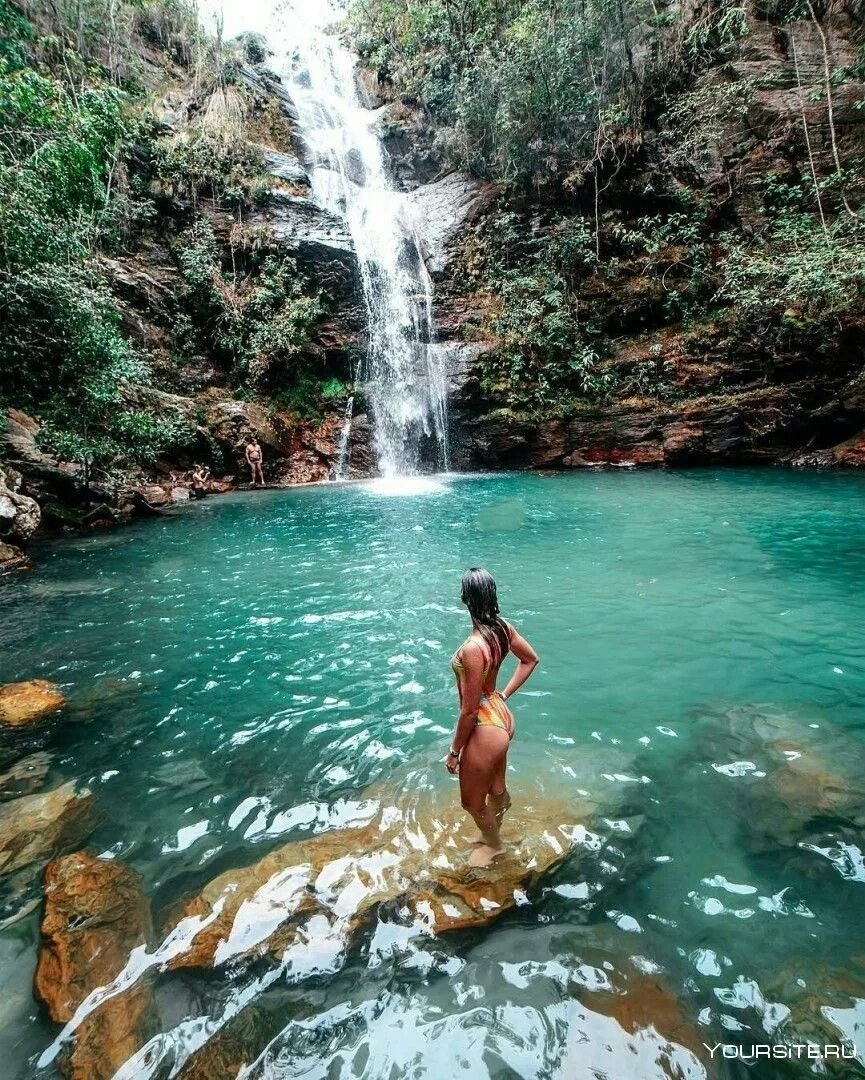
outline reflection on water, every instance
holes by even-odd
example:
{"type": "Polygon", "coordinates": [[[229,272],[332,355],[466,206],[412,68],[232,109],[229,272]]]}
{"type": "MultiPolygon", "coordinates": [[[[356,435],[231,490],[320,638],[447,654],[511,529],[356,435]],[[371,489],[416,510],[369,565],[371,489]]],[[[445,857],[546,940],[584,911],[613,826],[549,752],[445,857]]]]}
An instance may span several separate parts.
{"type": "MultiPolygon", "coordinates": [[[[114,1064],[122,1077],[452,1076],[740,1076],[742,1063],[711,1057],[703,1044],[852,1043],[865,1065],[865,939],[861,917],[865,861],[861,574],[865,541],[860,478],[751,472],[446,478],[440,490],[381,498],[366,485],[224,497],[168,521],[141,523],[111,545],[79,539],[46,547],[34,573],[2,584],[0,679],[49,678],[64,686],[71,708],[49,747],[48,787],[72,780],[93,792],[102,815],[86,846],[138,872],[154,931],[127,933],[114,976],[85,989],[68,1019],[53,1025],[30,996],[38,945],[37,872],[0,880],[1,961],[0,1045],[9,1077],[50,1076],[73,1048],[114,1064]],[[519,730],[510,758],[515,807],[505,828],[511,854],[491,871],[467,872],[468,828],[440,760],[452,730],[455,700],[447,659],[466,631],[458,594],[460,572],[477,563],[497,574],[506,612],[538,647],[542,667],[515,703],[519,730]],[[110,1036],[132,1016],[138,1025],[131,1049],[110,1036]]],[[[748,1076],[811,1075],[808,1062],[758,1062],[748,1076]]]]}

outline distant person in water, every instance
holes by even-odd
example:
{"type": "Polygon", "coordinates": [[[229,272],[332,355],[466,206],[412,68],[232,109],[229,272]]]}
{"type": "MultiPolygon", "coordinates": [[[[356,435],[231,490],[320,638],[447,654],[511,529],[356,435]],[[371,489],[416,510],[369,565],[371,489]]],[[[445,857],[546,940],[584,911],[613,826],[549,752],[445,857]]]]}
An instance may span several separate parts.
{"type": "Polygon", "coordinates": [[[262,450],[255,437],[250,437],[247,444],[245,452],[246,460],[250,468],[251,478],[251,486],[255,486],[257,476],[261,486],[265,486],[262,468],[263,455],[262,450]]]}
{"type": "Polygon", "coordinates": [[[514,718],[506,702],[529,677],[539,662],[536,652],[514,627],[500,616],[495,581],[485,569],[475,567],[468,570],[462,577],[461,599],[468,609],[472,622],[472,633],[454,655],[451,662],[456,676],[460,708],[455,735],[445,761],[448,771],[459,776],[462,806],[470,814],[480,830],[479,845],[469,860],[472,865],[486,866],[504,851],[499,832],[502,819],[511,802],[506,783],[507,753],[514,734],[514,718]],[[495,689],[501,663],[510,651],[515,655],[518,665],[503,691],[495,689]]]}
{"type": "Polygon", "coordinates": [[[198,499],[205,497],[210,474],[210,470],[199,464],[195,466],[195,470],[193,473],[193,496],[198,499]]]}

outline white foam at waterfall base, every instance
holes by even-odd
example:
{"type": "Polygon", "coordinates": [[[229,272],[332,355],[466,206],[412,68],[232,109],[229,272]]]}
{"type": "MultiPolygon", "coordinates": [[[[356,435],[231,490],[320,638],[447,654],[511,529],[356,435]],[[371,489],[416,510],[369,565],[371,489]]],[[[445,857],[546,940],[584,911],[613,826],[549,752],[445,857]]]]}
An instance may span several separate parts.
{"type": "Polygon", "coordinates": [[[362,490],[374,495],[388,497],[412,496],[444,493],[448,486],[441,477],[428,475],[405,475],[401,476],[386,476],[365,482],[361,486],[362,490]]]}
{"type": "Polygon", "coordinates": [[[272,63],[290,94],[297,113],[297,128],[305,147],[313,201],[346,221],[358,256],[367,316],[367,348],[359,379],[372,416],[375,448],[380,475],[391,480],[448,467],[445,377],[441,350],[430,348],[433,332],[431,283],[406,195],[396,189],[381,139],[374,129],[375,113],[361,105],[355,82],[355,58],[339,37],[326,31],[342,14],[327,0],[289,0],[279,8],[266,37],[275,54],[272,63]]]}

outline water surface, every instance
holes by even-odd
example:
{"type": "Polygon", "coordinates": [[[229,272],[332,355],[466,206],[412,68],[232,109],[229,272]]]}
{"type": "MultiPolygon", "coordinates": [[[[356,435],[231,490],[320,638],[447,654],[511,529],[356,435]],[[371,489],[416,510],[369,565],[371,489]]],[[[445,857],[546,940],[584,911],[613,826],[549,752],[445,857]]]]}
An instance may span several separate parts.
{"type": "MultiPolygon", "coordinates": [[[[859,477],[746,470],[455,477],[423,493],[389,496],[373,486],[349,485],[226,496],[117,532],[44,544],[35,569],[0,584],[0,680],[47,677],[65,688],[72,710],[54,745],[52,781],[73,778],[95,791],[104,817],[88,846],[133,865],[160,913],[225,869],[250,863],[289,839],[344,824],[370,784],[383,781],[410,794],[419,777],[441,785],[441,799],[457,798],[440,763],[456,717],[450,655],[467,631],[458,578],[467,565],[483,564],[497,576],[504,612],[537,647],[542,665],[515,705],[519,731],[510,755],[514,785],[532,778],[551,796],[604,781],[615,791],[616,813],[596,824],[603,847],[590,858],[564,862],[523,904],[484,930],[423,938],[388,934],[385,915],[345,948],[270,978],[243,968],[205,979],[164,975],[156,986],[160,1028],[170,1034],[150,1075],[174,1075],[193,1048],[195,1020],[217,1026],[243,1001],[259,1008],[248,1025],[250,1076],[592,1076],[702,1075],[706,1060],[672,1039],[670,1015],[708,1042],[839,1041],[865,1023],[865,934],[861,918],[865,881],[858,788],[863,765],[865,481],[859,477]],[[609,1001],[618,995],[634,1001],[636,1034],[609,1001]],[[820,772],[812,784],[795,771],[801,759],[820,772]],[[828,775],[839,798],[814,795],[828,775]]],[[[38,935],[36,914],[0,932],[0,1048],[9,1076],[29,1076],[57,1033],[29,995],[38,935]]],[[[806,1075],[809,1067],[775,1062],[750,1069],[752,1076],[806,1075]]],[[[716,1061],[714,1076],[741,1076],[740,1064],[716,1061]]]]}

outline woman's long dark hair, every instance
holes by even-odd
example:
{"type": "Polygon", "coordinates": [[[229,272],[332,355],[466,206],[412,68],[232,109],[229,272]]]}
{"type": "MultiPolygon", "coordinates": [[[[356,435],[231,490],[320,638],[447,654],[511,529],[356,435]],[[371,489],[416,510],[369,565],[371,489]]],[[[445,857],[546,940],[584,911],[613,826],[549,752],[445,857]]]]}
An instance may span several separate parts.
{"type": "Polygon", "coordinates": [[[479,567],[472,567],[464,573],[461,583],[461,598],[490,650],[492,667],[498,667],[509,651],[510,643],[510,634],[508,626],[499,614],[496,583],[488,571],[479,567]]]}

